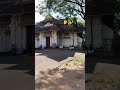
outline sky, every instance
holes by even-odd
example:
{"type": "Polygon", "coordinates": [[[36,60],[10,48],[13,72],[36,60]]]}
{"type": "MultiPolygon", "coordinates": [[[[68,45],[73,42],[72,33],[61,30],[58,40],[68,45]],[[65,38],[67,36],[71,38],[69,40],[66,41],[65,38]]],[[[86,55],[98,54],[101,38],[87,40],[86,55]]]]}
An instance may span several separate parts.
{"type": "MultiPolygon", "coordinates": [[[[35,12],[35,19],[35,23],[37,23],[45,19],[45,17],[44,16],[39,14],[39,12],[35,12]]],[[[45,1],[43,0],[35,0],[35,11],[36,11],[37,8],[36,7],[37,6],[39,5],[41,1],[45,1]]],[[[55,17],[59,14],[57,13],[55,14],[51,15],[54,17],[55,17]]],[[[84,20],[78,17],[80,16],[77,16],[80,20],[84,20]]]]}
{"type": "Polygon", "coordinates": [[[43,20],[44,20],[44,16],[41,15],[37,12],[35,12],[35,23],[39,22],[43,20]]]}
{"type": "MultiPolygon", "coordinates": [[[[44,20],[45,17],[42,15],[41,15],[37,12],[35,12],[35,23],[39,22],[43,20],[44,20]]],[[[42,0],[35,0],[35,9],[36,11],[36,6],[38,6],[39,2],[40,1],[44,1],[42,0]]]]}
{"type": "MultiPolygon", "coordinates": [[[[44,16],[39,14],[39,12],[35,11],[35,23],[37,23],[45,19],[45,17],[44,16]]],[[[37,10],[36,6],[38,6],[40,2],[40,1],[44,1],[42,0],[35,0],[35,10],[37,10]]],[[[52,17],[53,15],[53,17],[57,17],[58,14],[59,16],[59,13],[53,13],[52,17]]]]}

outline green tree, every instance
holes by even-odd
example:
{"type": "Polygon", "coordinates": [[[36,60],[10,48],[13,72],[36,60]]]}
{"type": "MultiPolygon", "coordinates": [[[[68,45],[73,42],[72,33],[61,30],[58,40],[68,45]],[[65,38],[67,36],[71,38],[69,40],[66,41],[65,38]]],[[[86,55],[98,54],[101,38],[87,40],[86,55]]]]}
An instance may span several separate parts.
{"type": "Polygon", "coordinates": [[[45,0],[42,2],[41,3],[38,10],[40,13],[41,14],[46,15],[48,12],[49,14],[55,12],[53,13],[58,13],[64,16],[65,17],[77,17],[75,16],[80,15],[84,20],[85,16],[84,18],[85,14],[85,0],[45,0]]]}
{"type": "Polygon", "coordinates": [[[120,0],[111,0],[109,1],[113,2],[113,4],[111,3],[110,2],[109,7],[111,5],[112,10],[114,11],[113,15],[114,19],[113,22],[114,20],[113,24],[113,27],[115,28],[112,29],[114,34],[112,35],[114,35],[114,39],[118,37],[118,32],[120,29],[120,0]]]}
{"type": "Polygon", "coordinates": [[[77,22],[77,25],[79,29],[84,31],[85,29],[85,22],[77,22]]]}
{"type": "Polygon", "coordinates": [[[52,15],[49,14],[45,16],[45,19],[48,20],[54,20],[54,17],[53,19],[52,15]]]}

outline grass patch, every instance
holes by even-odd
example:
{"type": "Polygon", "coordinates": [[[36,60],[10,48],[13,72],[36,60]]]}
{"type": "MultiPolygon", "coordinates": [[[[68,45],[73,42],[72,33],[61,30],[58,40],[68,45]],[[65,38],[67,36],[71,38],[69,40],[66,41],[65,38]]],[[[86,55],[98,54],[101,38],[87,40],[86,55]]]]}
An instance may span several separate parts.
{"type": "Polygon", "coordinates": [[[85,55],[83,54],[78,54],[76,55],[75,55],[74,59],[67,62],[59,66],[59,68],[69,68],[73,69],[79,67],[77,66],[81,66],[84,65],[85,61],[85,55]]]}
{"type": "Polygon", "coordinates": [[[73,61],[73,65],[77,66],[82,65],[85,63],[85,56],[79,55],[77,56],[75,56],[73,61]]]}
{"type": "Polygon", "coordinates": [[[119,90],[120,86],[120,74],[111,74],[113,73],[110,74],[96,73],[95,72],[93,80],[90,82],[89,86],[89,90],[119,90]]]}

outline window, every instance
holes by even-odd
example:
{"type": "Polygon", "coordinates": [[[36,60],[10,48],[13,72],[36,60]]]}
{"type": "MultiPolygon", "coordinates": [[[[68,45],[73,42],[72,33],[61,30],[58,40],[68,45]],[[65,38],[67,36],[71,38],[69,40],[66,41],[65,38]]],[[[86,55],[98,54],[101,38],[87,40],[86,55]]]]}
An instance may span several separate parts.
{"type": "Polygon", "coordinates": [[[70,34],[68,33],[64,33],[63,36],[65,38],[70,38],[70,34]]]}

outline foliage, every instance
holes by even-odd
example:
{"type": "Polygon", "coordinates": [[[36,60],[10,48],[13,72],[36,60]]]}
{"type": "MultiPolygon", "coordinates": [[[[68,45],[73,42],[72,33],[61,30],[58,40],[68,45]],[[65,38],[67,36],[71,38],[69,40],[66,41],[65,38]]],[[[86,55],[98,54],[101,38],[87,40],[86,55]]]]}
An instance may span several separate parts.
{"type": "MultiPolygon", "coordinates": [[[[113,18],[114,24],[113,21],[111,26],[114,25],[111,29],[112,29],[114,34],[117,35],[118,30],[119,32],[120,24],[120,0],[105,0],[104,3],[104,7],[107,11],[111,11],[113,14],[113,18]]],[[[109,19],[109,21],[110,21],[110,20],[109,19]]]]}
{"type": "Polygon", "coordinates": [[[75,63],[72,63],[76,66],[79,66],[84,64],[85,62],[85,56],[83,55],[79,55],[75,57],[74,58],[73,62],[75,63]]]}
{"type": "Polygon", "coordinates": [[[58,13],[64,16],[65,17],[76,17],[78,13],[78,15],[80,15],[84,20],[85,10],[85,0],[45,0],[42,2],[41,3],[39,7],[39,10],[37,11],[41,12],[39,13],[45,15],[49,13],[54,13],[52,12],[57,13],[58,13]]]}
{"type": "Polygon", "coordinates": [[[53,20],[54,18],[49,14],[45,16],[45,19],[48,20],[53,20]]]}
{"type": "Polygon", "coordinates": [[[64,20],[64,24],[72,25],[71,24],[77,25],[77,19],[75,18],[67,18],[64,20]]]}
{"type": "Polygon", "coordinates": [[[86,29],[85,28],[85,22],[78,22],[78,27],[82,30],[86,29]]]}
{"type": "Polygon", "coordinates": [[[77,18],[67,18],[64,20],[64,24],[71,25],[72,24],[76,27],[80,28],[80,30],[84,30],[85,26],[85,22],[79,21],[77,21],[77,18]]]}
{"type": "Polygon", "coordinates": [[[115,13],[114,14],[114,34],[115,34],[119,31],[120,27],[120,10],[119,12],[120,8],[120,0],[115,0],[114,7],[113,8],[115,13]]]}
{"type": "Polygon", "coordinates": [[[115,13],[114,16],[114,34],[118,32],[120,28],[120,13],[115,13]]]}
{"type": "Polygon", "coordinates": [[[72,24],[76,27],[80,28],[80,30],[84,30],[85,26],[85,22],[79,21],[77,21],[77,18],[72,18],[60,19],[56,19],[51,16],[52,15],[49,16],[50,15],[46,16],[46,18],[50,18],[48,19],[53,18],[54,22],[56,23],[54,24],[61,25],[59,24],[71,25],[72,24]]]}
{"type": "Polygon", "coordinates": [[[51,16],[53,15],[47,14],[45,17],[46,20],[53,20],[55,24],[59,25],[62,24],[69,25],[73,24],[74,26],[79,28],[80,30],[84,30],[85,26],[85,22],[79,21],[77,21],[77,18],[70,18],[68,17],[64,19],[56,19],[53,17],[51,16]]]}

